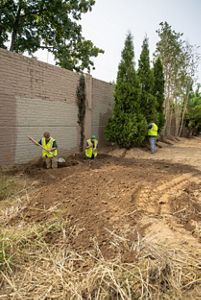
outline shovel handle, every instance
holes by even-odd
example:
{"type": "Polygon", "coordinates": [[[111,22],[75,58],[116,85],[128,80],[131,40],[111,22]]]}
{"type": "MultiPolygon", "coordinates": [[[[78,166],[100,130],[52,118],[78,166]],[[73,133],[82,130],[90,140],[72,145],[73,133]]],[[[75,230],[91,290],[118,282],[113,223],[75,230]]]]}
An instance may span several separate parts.
{"type": "Polygon", "coordinates": [[[52,152],[50,152],[37,142],[37,141],[32,138],[33,137],[28,136],[28,139],[32,141],[35,145],[39,146],[45,151],[48,153],[52,154],[52,152]]]}
{"type": "Polygon", "coordinates": [[[33,137],[28,136],[28,139],[32,141],[35,145],[40,145],[41,146],[37,141],[32,138],[33,137]]]}

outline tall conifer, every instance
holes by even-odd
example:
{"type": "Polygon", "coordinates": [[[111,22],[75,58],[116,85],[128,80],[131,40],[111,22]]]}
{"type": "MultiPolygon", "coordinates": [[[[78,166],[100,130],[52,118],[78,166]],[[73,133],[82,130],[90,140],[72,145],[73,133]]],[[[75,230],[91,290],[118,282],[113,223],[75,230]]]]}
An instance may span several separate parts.
{"type": "Polygon", "coordinates": [[[106,130],[106,138],[110,141],[116,143],[122,147],[129,148],[135,145],[140,145],[144,141],[146,134],[146,121],[144,117],[140,111],[139,93],[140,93],[138,77],[135,70],[134,57],[134,49],[132,35],[129,33],[126,38],[124,48],[122,54],[121,61],[118,68],[117,81],[115,86],[114,95],[114,99],[115,101],[113,114],[111,118],[108,123],[106,130]]]}
{"type": "Polygon", "coordinates": [[[159,56],[155,61],[154,63],[153,70],[154,80],[153,93],[157,100],[157,104],[158,122],[159,130],[161,130],[164,125],[165,121],[164,110],[164,88],[165,82],[164,78],[163,67],[159,56]]]}
{"type": "Polygon", "coordinates": [[[139,61],[138,76],[139,76],[140,88],[140,105],[143,113],[147,121],[153,121],[157,122],[157,112],[156,107],[157,105],[156,98],[153,94],[153,84],[154,86],[153,78],[150,66],[149,49],[148,41],[147,37],[146,37],[143,42],[142,49],[139,61]]]}

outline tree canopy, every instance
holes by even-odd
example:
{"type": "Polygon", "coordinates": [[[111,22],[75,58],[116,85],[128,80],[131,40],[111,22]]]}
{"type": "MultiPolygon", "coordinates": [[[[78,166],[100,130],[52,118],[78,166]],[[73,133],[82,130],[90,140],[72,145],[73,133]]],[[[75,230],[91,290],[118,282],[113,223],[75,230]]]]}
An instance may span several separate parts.
{"type": "Polygon", "coordinates": [[[189,135],[196,134],[200,131],[201,131],[201,98],[200,85],[198,85],[196,90],[195,92],[191,92],[188,102],[187,108],[186,119],[187,126],[189,130],[189,135]]]}
{"type": "Polygon", "coordinates": [[[160,58],[158,56],[154,62],[153,71],[153,95],[155,96],[156,100],[156,105],[155,109],[157,110],[157,118],[159,130],[161,130],[163,127],[165,122],[164,109],[164,87],[165,83],[164,76],[163,67],[160,58]]]}
{"type": "Polygon", "coordinates": [[[140,56],[139,62],[138,73],[140,84],[140,100],[141,110],[145,117],[147,121],[153,121],[157,122],[157,112],[156,108],[157,108],[156,98],[153,94],[153,90],[154,80],[152,71],[150,65],[149,48],[148,39],[146,36],[145,38],[142,45],[142,50],[140,56]]]}
{"type": "Polygon", "coordinates": [[[196,52],[196,47],[189,44],[183,39],[183,34],[175,31],[167,22],[162,22],[159,29],[157,32],[159,36],[159,40],[156,46],[156,55],[160,57],[163,66],[165,83],[165,96],[164,107],[165,119],[164,134],[167,135],[171,135],[171,134],[176,136],[181,134],[183,128],[185,115],[188,101],[190,93],[190,91],[195,80],[195,75],[199,59],[199,56],[196,52]]]}
{"type": "Polygon", "coordinates": [[[56,60],[56,63],[65,68],[78,71],[93,68],[93,61],[91,59],[104,51],[93,45],[92,41],[85,39],[82,35],[82,28],[79,22],[83,14],[91,10],[93,5],[95,4],[95,0],[56,0],[52,1],[48,0],[1,0],[0,5],[0,47],[7,48],[8,41],[10,40],[9,50],[14,52],[21,53],[27,52],[32,55],[39,49],[46,49],[53,54],[56,60]]]}

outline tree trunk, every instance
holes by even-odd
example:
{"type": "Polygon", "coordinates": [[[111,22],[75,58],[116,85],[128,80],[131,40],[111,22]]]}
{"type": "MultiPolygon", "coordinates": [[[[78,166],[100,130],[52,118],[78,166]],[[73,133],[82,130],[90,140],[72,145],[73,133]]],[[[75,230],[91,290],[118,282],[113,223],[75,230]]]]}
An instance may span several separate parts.
{"type": "Polygon", "coordinates": [[[171,134],[171,130],[172,120],[173,112],[172,103],[172,99],[170,105],[168,120],[167,133],[168,136],[172,135],[171,134]]]}
{"type": "MultiPolygon", "coordinates": [[[[181,96],[178,101],[177,99],[177,103],[175,105],[175,137],[178,137],[179,136],[180,124],[181,124],[182,110],[180,102],[181,102],[181,96]]],[[[184,99],[183,102],[184,104],[184,99]]]]}
{"type": "Polygon", "coordinates": [[[190,91],[190,83],[187,87],[187,90],[186,95],[184,100],[184,104],[182,113],[180,127],[179,132],[179,136],[181,136],[184,124],[185,115],[188,102],[190,91]]]}
{"type": "Polygon", "coordinates": [[[16,41],[19,28],[19,24],[22,7],[21,5],[21,1],[19,1],[19,5],[18,8],[17,13],[13,27],[13,29],[11,37],[11,42],[10,49],[8,49],[12,52],[18,52],[18,50],[16,48],[16,41]]]}
{"type": "Polygon", "coordinates": [[[179,106],[177,102],[175,105],[175,129],[174,136],[177,137],[178,135],[179,130],[180,118],[179,106]]]}
{"type": "Polygon", "coordinates": [[[168,73],[166,76],[166,95],[164,105],[165,122],[163,132],[165,136],[167,133],[168,124],[170,111],[170,79],[168,73]]]}

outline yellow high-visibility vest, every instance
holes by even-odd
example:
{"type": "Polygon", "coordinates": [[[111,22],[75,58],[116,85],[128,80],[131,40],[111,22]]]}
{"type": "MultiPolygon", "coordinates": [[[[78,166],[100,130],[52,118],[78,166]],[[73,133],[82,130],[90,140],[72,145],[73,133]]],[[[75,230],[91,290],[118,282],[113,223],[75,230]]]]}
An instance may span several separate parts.
{"type": "MultiPolygon", "coordinates": [[[[47,150],[50,150],[53,146],[53,144],[54,142],[56,140],[51,137],[50,138],[47,144],[46,145],[46,140],[44,136],[42,139],[42,147],[47,150]]],[[[54,150],[50,152],[52,153],[48,153],[47,151],[43,150],[42,151],[42,157],[50,157],[48,158],[56,157],[57,155],[57,149],[54,150]]]]}
{"type": "Polygon", "coordinates": [[[158,126],[154,123],[152,123],[152,128],[148,130],[148,136],[157,136],[158,134],[158,126]]]}
{"type": "Polygon", "coordinates": [[[95,158],[97,155],[97,150],[98,140],[94,139],[93,142],[94,142],[93,144],[91,139],[89,139],[88,138],[87,143],[89,147],[90,148],[86,148],[85,151],[85,153],[86,157],[91,158],[92,158],[92,156],[93,154],[95,158]]]}

